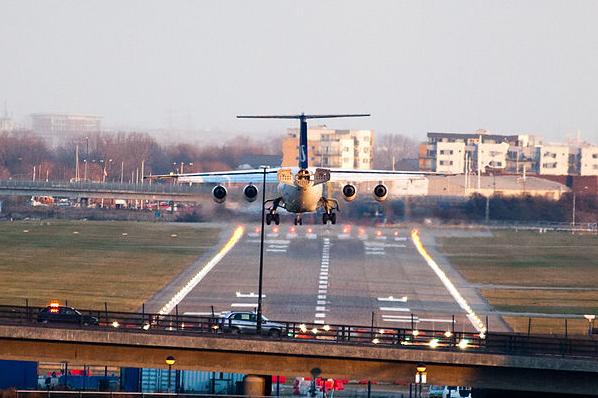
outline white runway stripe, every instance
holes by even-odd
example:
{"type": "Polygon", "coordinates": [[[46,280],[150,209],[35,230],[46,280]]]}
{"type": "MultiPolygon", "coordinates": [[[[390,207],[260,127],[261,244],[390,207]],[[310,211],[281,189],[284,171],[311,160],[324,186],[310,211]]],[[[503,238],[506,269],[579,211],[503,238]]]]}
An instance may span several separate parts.
{"type": "Polygon", "coordinates": [[[379,307],[380,311],[400,312],[410,312],[410,310],[409,308],[393,307],[379,307]]]}

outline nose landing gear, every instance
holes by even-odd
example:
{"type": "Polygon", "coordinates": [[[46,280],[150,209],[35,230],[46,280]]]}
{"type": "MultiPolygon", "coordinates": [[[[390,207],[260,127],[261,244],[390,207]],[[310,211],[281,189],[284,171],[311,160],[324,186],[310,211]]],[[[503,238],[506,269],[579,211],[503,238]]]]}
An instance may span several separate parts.
{"type": "Polygon", "coordinates": [[[295,216],[294,223],[296,225],[302,225],[302,218],[300,214],[298,214],[295,216]]]}
{"type": "Polygon", "coordinates": [[[336,213],[332,212],[329,213],[327,212],[322,214],[322,220],[323,224],[327,224],[329,220],[332,225],[336,224],[336,213]]]}

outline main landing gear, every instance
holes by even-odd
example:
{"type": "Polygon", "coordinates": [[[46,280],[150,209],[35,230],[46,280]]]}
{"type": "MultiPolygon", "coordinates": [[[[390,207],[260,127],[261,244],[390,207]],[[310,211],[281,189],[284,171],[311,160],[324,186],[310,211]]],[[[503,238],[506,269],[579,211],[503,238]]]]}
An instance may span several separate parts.
{"type": "Polygon", "coordinates": [[[265,220],[267,225],[271,225],[272,222],[276,223],[275,224],[275,225],[279,225],[280,221],[280,215],[277,213],[270,213],[266,214],[266,220],[265,220]]]}
{"type": "Polygon", "coordinates": [[[294,223],[296,225],[302,225],[302,218],[300,214],[298,214],[295,216],[294,223]]]}

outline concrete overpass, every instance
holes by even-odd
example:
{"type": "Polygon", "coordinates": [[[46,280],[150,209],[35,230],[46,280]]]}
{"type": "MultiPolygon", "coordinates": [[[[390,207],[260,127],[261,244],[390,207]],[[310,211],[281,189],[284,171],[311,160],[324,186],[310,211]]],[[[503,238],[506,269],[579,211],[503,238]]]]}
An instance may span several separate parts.
{"type": "Polygon", "coordinates": [[[170,355],[176,357],[176,369],[236,372],[250,374],[275,374],[293,376],[310,374],[310,370],[316,367],[322,369],[322,377],[409,382],[413,380],[416,364],[423,363],[427,366],[428,383],[438,385],[471,385],[477,388],[563,394],[598,394],[598,362],[595,357],[574,357],[558,355],[547,356],[498,354],[480,349],[453,351],[406,347],[399,345],[389,346],[321,340],[276,339],[222,334],[191,334],[154,331],[150,333],[137,329],[73,328],[20,325],[0,325],[0,359],[46,361],[119,366],[163,368],[165,358],[170,355]]]}
{"type": "Polygon", "coordinates": [[[0,196],[54,196],[75,199],[87,198],[108,199],[155,200],[159,201],[198,202],[205,199],[209,191],[197,185],[192,186],[177,184],[155,183],[138,184],[85,182],[28,181],[14,180],[0,180],[0,196]]]}

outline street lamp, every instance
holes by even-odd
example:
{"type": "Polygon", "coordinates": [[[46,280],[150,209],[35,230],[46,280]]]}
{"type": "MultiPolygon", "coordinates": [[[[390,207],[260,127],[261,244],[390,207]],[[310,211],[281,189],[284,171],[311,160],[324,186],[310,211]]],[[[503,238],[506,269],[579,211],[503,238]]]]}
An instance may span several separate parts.
{"type": "Polygon", "coordinates": [[[594,319],[597,317],[594,315],[584,315],[584,318],[588,320],[589,324],[588,325],[588,335],[591,336],[592,336],[593,332],[593,325],[594,319]]]}
{"type": "Polygon", "coordinates": [[[427,377],[426,368],[425,364],[424,364],[419,363],[416,367],[415,384],[416,384],[415,391],[415,397],[421,397],[422,395],[422,384],[426,384],[427,382],[427,377]]]}
{"type": "Polygon", "coordinates": [[[259,271],[258,294],[256,330],[257,334],[261,334],[262,322],[262,298],[263,276],[263,266],[264,248],[265,208],[266,174],[267,166],[261,166],[263,173],[262,195],[261,214],[261,226],[260,249],[259,271]]]}
{"type": "Polygon", "coordinates": [[[168,366],[168,384],[167,391],[170,392],[171,382],[171,373],[172,367],[175,363],[176,361],[174,357],[172,356],[168,356],[165,360],[165,361],[168,366]]]}

